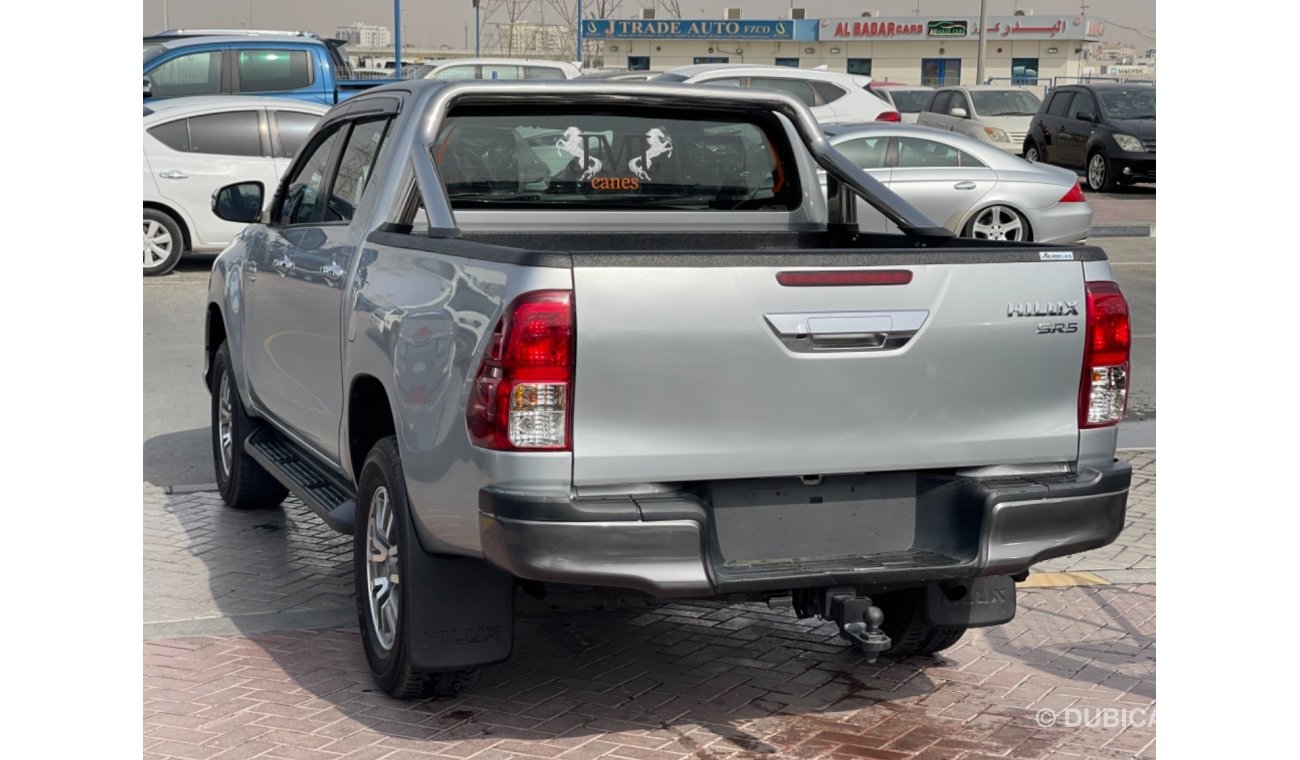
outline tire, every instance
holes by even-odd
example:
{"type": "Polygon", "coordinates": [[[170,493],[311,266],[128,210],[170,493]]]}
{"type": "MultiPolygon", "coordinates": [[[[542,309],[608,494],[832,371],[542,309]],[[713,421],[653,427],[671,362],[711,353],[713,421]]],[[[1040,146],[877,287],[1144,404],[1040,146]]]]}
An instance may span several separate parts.
{"type": "Polygon", "coordinates": [[[179,263],[184,247],[184,239],[178,223],[169,215],[156,209],[143,208],[143,230],[144,234],[143,263],[145,276],[156,276],[168,273],[179,263]]]}
{"type": "Polygon", "coordinates": [[[213,370],[213,391],[211,395],[211,424],[214,464],[219,492],[227,505],[237,509],[256,509],[275,506],[284,500],[289,491],[243,450],[242,443],[256,428],[259,423],[246,414],[230,371],[230,358],[228,344],[223,341],[216,354],[213,370]]]}
{"type": "Polygon", "coordinates": [[[1027,140],[1023,148],[1023,156],[1025,160],[1031,163],[1037,163],[1042,161],[1042,157],[1036,144],[1033,140],[1027,140]]]}
{"type": "Polygon", "coordinates": [[[963,229],[962,237],[984,239],[1022,241],[1032,241],[1032,230],[1028,220],[1021,212],[1004,204],[994,204],[979,210],[972,216],[963,229]]]}
{"type": "Polygon", "coordinates": [[[967,627],[948,627],[931,625],[927,622],[925,612],[925,588],[918,588],[871,596],[873,603],[882,610],[885,616],[880,628],[891,638],[891,648],[883,653],[885,657],[898,658],[922,655],[931,655],[954,646],[967,631],[967,627]]]}
{"type": "Polygon", "coordinates": [[[1094,192],[1108,192],[1115,188],[1116,182],[1110,161],[1102,150],[1094,149],[1089,155],[1085,170],[1089,189],[1094,192]]]}
{"type": "Polygon", "coordinates": [[[363,646],[374,680],[390,696],[401,699],[452,696],[472,684],[477,674],[475,669],[440,672],[423,671],[412,665],[410,640],[419,633],[412,630],[406,610],[412,597],[409,585],[417,580],[403,577],[401,558],[423,550],[409,532],[409,504],[395,435],[378,440],[367,456],[361,470],[357,504],[357,526],[354,536],[354,573],[359,624],[363,646]]]}

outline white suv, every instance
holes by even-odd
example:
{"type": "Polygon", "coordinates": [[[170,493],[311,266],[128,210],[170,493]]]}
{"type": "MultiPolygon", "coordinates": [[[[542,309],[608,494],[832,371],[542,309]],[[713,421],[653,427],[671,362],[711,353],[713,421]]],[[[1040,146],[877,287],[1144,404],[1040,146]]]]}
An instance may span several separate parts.
{"type": "Polygon", "coordinates": [[[866,89],[872,80],[868,77],[823,70],[813,70],[771,65],[725,64],[700,64],[672,69],[656,77],[654,81],[695,83],[716,86],[752,87],[782,91],[798,98],[806,104],[820,123],[862,123],[876,121],[900,121],[899,113],[866,89]]]}
{"type": "Polygon", "coordinates": [[[424,75],[424,79],[451,80],[467,80],[472,79],[495,80],[546,79],[572,79],[581,76],[581,71],[574,64],[560,61],[527,59],[493,58],[473,58],[435,61],[425,61],[434,68],[424,75]]]}
{"type": "Polygon", "coordinates": [[[211,211],[212,194],[222,186],[241,181],[260,181],[270,196],[295,153],[329,107],[306,101],[247,96],[206,96],[168,99],[147,104],[144,109],[143,214],[143,263],[145,275],[163,275],[177,265],[184,250],[195,252],[220,252],[245,225],[221,220],[211,211]]]}

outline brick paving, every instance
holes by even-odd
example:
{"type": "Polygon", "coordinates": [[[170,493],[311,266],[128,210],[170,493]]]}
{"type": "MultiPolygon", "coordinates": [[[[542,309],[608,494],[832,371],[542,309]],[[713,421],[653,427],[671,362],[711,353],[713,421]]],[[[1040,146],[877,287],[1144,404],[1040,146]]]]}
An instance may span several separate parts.
{"type": "Polygon", "coordinates": [[[939,657],[867,663],[839,642],[833,626],[754,606],[701,602],[658,604],[629,600],[619,610],[599,610],[593,596],[577,594],[536,601],[520,597],[514,656],[506,664],[486,669],[475,687],[449,701],[402,702],[378,693],[368,674],[355,627],[348,538],[335,535],[293,498],[278,510],[242,513],[226,509],[214,493],[170,494],[150,488],[145,491],[145,612],[144,745],[146,758],[400,758],[614,757],[636,759],[767,757],[963,758],[1154,757],[1155,621],[1154,550],[1155,452],[1126,452],[1136,471],[1127,527],[1114,546],[1046,563],[1037,570],[1091,571],[1112,585],[1021,589],[1019,616],[1007,625],[975,631],[939,657]],[[1051,710],[1057,724],[1041,726],[1036,715],[1051,710]]]}

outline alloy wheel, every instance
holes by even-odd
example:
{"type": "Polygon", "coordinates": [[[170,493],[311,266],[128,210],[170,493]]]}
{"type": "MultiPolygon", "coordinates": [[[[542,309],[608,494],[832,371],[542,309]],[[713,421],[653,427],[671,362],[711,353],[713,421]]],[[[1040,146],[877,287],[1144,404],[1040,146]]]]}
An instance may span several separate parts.
{"type": "Polygon", "coordinates": [[[975,218],[971,229],[972,237],[984,239],[1018,241],[1025,239],[1025,225],[1020,215],[1010,207],[995,205],[984,210],[975,218]]]}
{"type": "Polygon", "coordinates": [[[390,494],[385,486],[379,486],[371,497],[366,537],[368,550],[367,583],[371,624],[379,645],[388,652],[393,648],[398,627],[400,570],[395,521],[396,517],[390,494]]]}
{"type": "Polygon", "coordinates": [[[233,412],[229,372],[222,372],[220,379],[219,387],[218,434],[220,462],[223,477],[229,479],[231,472],[231,465],[233,457],[233,412]]]}
{"type": "Polygon", "coordinates": [[[1090,188],[1096,191],[1101,189],[1104,185],[1106,178],[1106,168],[1105,159],[1100,153],[1096,153],[1090,158],[1088,166],[1088,180],[1090,188]]]}

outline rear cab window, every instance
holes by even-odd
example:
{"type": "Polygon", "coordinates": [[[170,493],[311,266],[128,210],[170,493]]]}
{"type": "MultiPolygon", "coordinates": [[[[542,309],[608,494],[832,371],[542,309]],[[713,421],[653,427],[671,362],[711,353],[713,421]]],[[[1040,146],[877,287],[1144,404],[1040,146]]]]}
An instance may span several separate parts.
{"type": "Polygon", "coordinates": [[[431,150],[453,209],[791,210],[801,203],[795,159],[775,114],[648,109],[631,106],[619,109],[576,106],[505,115],[499,110],[454,109],[444,122],[431,150]]]}

